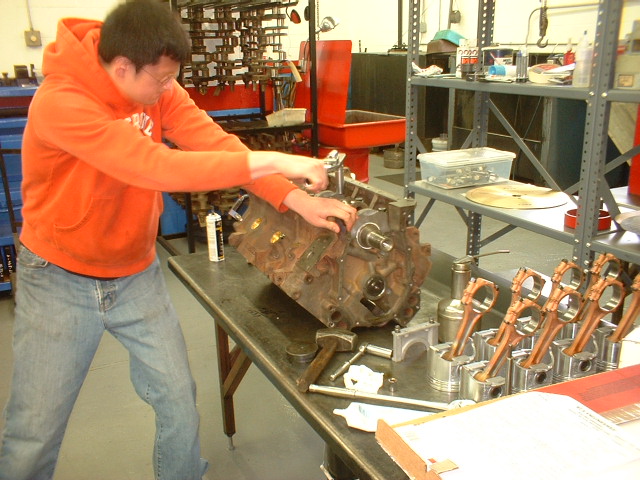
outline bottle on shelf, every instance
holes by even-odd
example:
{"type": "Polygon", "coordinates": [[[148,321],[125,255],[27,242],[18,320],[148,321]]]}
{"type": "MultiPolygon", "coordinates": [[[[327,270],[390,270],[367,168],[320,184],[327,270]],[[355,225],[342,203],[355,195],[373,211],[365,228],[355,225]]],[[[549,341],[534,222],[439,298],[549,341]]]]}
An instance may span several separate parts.
{"type": "Polygon", "coordinates": [[[589,87],[591,74],[593,51],[588,38],[587,32],[585,29],[583,36],[577,46],[575,57],[575,68],[573,74],[573,78],[572,85],[578,87],[589,87]]]}
{"type": "Polygon", "coordinates": [[[526,48],[523,47],[517,51],[516,56],[516,82],[521,83],[526,82],[528,79],[529,57],[526,48]]]}
{"type": "Polygon", "coordinates": [[[573,49],[573,45],[572,40],[570,37],[567,44],[567,49],[564,55],[563,60],[563,65],[569,65],[575,63],[575,52],[573,49]]]}

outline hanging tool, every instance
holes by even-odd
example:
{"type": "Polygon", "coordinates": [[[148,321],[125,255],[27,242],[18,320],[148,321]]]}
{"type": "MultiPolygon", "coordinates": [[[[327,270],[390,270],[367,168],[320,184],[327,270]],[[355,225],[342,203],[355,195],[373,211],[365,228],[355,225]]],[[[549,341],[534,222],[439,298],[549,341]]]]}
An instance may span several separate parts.
{"type": "Polygon", "coordinates": [[[502,336],[494,354],[488,362],[483,370],[474,375],[475,379],[480,382],[485,382],[490,378],[495,377],[506,359],[510,355],[513,348],[520,343],[523,338],[533,336],[539,329],[543,321],[542,308],[532,300],[527,298],[520,298],[510,306],[501,325],[504,326],[502,336]],[[528,322],[524,324],[522,329],[518,329],[517,322],[524,311],[531,312],[531,318],[528,322]]]}
{"type": "Polygon", "coordinates": [[[537,42],[537,46],[541,48],[545,48],[548,44],[548,40],[543,42],[543,38],[547,35],[548,20],[547,11],[547,0],[542,0],[542,5],[540,10],[539,27],[539,31],[540,37],[537,42]]]}
{"type": "Polygon", "coordinates": [[[442,357],[445,360],[450,361],[454,358],[461,355],[464,351],[465,346],[476,325],[477,325],[484,314],[492,309],[496,302],[498,297],[498,286],[492,282],[482,278],[471,280],[463,292],[462,301],[464,308],[464,314],[457,334],[450,350],[444,353],[442,357]],[[482,290],[487,293],[481,301],[477,299],[474,303],[475,295],[482,290]]]}

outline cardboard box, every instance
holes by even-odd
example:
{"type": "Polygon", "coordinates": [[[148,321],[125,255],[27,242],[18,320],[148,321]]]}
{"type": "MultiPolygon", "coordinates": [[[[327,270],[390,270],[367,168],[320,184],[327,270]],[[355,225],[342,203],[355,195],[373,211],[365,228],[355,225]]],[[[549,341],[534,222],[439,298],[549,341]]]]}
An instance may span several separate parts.
{"type": "Polygon", "coordinates": [[[629,333],[627,335],[621,342],[621,347],[619,360],[618,364],[620,368],[640,364],[640,327],[637,327],[629,333]]]}
{"type": "Polygon", "coordinates": [[[411,478],[418,480],[436,480],[486,478],[512,480],[518,478],[553,480],[608,478],[606,480],[639,478],[640,466],[640,439],[631,437],[599,414],[628,405],[640,404],[640,365],[580,379],[445,412],[397,425],[389,425],[380,420],[375,437],[382,447],[411,478]]]}

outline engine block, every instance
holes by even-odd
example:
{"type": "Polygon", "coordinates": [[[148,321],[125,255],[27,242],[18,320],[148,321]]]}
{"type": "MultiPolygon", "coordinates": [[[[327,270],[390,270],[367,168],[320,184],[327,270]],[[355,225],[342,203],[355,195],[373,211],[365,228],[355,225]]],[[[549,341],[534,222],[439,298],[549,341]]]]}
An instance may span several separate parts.
{"type": "Polygon", "coordinates": [[[340,234],[310,225],[294,211],[279,213],[265,201],[253,195],[249,195],[249,205],[241,220],[235,223],[235,232],[230,235],[229,242],[252,264],[269,277],[271,281],[299,304],[327,326],[349,329],[364,326],[381,326],[393,320],[404,327],[420,308],[420,288],[431,267],[431,245],[419,243],[419,230],[408,223],[415,208],[415,200],[394,197],[367,184],[332,174],[329,189],[316,195],[337,198],[354,206],[358,211],[358,219],[350,232],[343,228],[340,234]]]}

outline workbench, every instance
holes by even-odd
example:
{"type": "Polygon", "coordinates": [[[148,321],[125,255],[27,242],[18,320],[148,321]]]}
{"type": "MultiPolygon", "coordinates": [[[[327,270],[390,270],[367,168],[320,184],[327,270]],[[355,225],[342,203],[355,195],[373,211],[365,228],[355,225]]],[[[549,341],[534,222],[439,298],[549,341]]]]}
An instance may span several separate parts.
{"type": "MultiPolygon", "coordinates": [[[[232,248],[226,247],[224,261],[210,262],[205,252],[171,257],[168,261],[170,268],[211,315],[216,325],[220,386],[225,434],[231,438],[235,432],[233,394],[251,363],[255,364],[326,443],[328,453],[360,480],[407,480],[407,476],[376,442],[373,434],[348,427],[344,418],[333,413],[334,408],[346,408],[353,400],[299,392],[295,382],[308,365],[290,360],[285,348],[293,342],[314,342],[316,330],[326,327],[270,282],[268,278],[232,248]],[[230,338],[236,346],[230,350],[230,338]]],[[[397,379],[395,396],[449,403],[456,394],[435,391],[428,386],[426,374],[426,353],[412,346],[403,362],[397,362],[371,355],[364,355],[358,363],[385,374],[385,383],[379,394],[390,394],[386,382],[391,377],[397,379]]],[[[354,329],[360,342],[368,342],[381,347],[392,348],[392,333],[395,323],[380,327],[354,329]]],[[[342,379],[331,382],[328,377],[335,369],[349,359],[354,353],[337,353],[316,383],[322,385],[343,386],[342,379]]],[[[421,303],[436,307],[437,298],[425,291],[421,303]]],[[[418,316],[411,321],[421,321],[418,316]]]]}

